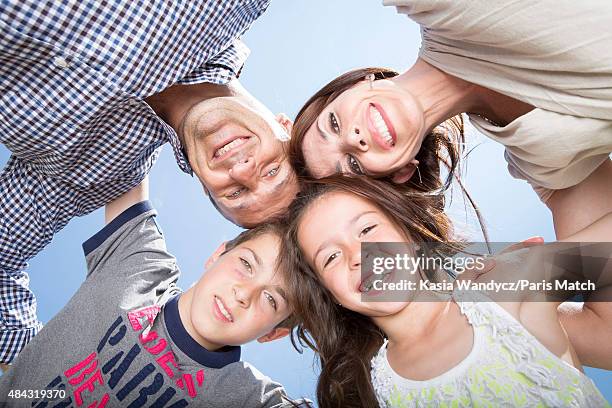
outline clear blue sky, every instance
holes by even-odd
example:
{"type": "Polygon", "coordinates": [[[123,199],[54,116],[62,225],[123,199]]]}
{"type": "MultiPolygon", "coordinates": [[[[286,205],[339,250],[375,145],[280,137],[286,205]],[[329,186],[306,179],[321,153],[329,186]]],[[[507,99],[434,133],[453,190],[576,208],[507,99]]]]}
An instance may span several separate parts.
{"type": "MultiPolygon", "coordinates": [[[[395,13],[395,9],[381,6],[381,1],[327,0],[273,0],[268,10],[253,26],[244,38],[252,52],[244,68],[241,80],[245,86],[274,112],[284,112],[293,117],[306,99],[317,89],[333,77],[349,69],[364,66],[386,66],[401,70],[407,69],[415,59],[420,42],[418,27],[408,19],[395,13]]],[[[199,182],[180,172],[174,161],[170,148],[166,146],[151,175],[151,197],[160,214],[159,219],[166,235],[168,248],[177,258],[183,273],[178,284],[185,288],[201,276],[206,260],[220,242],[236,235],[240,230],[217,214],[203,194],[199,182]]],[[[471,145],[479,145],[468,159],[466,181],[469,189],[480,206],[486,219],[492,241],[515,241],[540,234],[548,241],[555,239],[548,210],[542,205],[526,183],[512,179],[507,173],[501,147],[477,134],[473,128],[468,127],[468,138],[471,145]]],[[[38,298],[39,318],[45,323],[58,312],[77,289],[85,276],[85,264],[80,244],[103,226],[103,213],[99,210],[87,216],[73,220],[30,265],[31,285],[38,298]]],[[[243,347],[243,358],[252,363],[267,375],[284,384],[292,396],[306,396],[315,399],[316,367],[312,353],[297,354],[286,339],[263,345],[256,343],[243,347]]],[[[591,376],[608,400],[612,402],[612,372],[587,369],[587,374],[591,376]]],[[[462,202],[455,200],[451,212],[463,229],[476,231],[462,213],[462,202]]],[[[8,160],[8,151],[0,144],[0,166],[8,160]]]]}

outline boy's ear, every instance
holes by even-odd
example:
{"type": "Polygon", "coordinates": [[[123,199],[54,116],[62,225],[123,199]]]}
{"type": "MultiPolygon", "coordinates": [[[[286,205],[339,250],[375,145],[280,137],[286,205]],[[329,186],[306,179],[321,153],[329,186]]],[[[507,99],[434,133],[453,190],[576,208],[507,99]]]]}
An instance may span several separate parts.
{"type": "Polygon", "coordinates": [[[286,131],[290,136],[292,130],[293,122],[287,115],[283,113],[280,113],[276,115],[276,120],[286,131]]]}
{"type": "Polygon", "coordinates": [[[211,265],[215,263],[220,256],[225,250],[227,241],[223,242],[222,242],[212,255],[208,258],[205,264],[205,269],[208,270],[211,266],[211,265]]]}
{"type": "Polygon", "coordinates": [[[273,329],[268,333],[258,338],[257,340],[259,343],[263,343],[272,341],[287,336],[292,331],[288,328],[284,327],[277,327],[273,329]]]}
{"type": "Polygon", "coordinates": [[[412,176],[417,168],[419,163],[417,160],[413,160],[407,164],[403,167],[395,172],[391,176],[392,181],[397,184],[402,184],[408,181],[412,176]]]}

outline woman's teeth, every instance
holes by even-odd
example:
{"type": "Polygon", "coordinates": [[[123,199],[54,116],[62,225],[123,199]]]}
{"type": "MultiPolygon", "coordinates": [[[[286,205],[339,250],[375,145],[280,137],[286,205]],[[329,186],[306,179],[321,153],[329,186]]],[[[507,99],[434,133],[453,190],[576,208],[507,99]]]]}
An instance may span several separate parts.
{"type": "Polygon", "coordinates": [[[221,157],[230,151],[234,148],[245,143],[249,138],[250,137],[239,137],[228,143],[222,147],[216,150],[215,154],[214,155],[215,158],[221,157]]]}
{"type": "Polygon", "coordinates": [[[394,146],[394,142],[389,130],[380,112],[376,108],[375,106],[371,106],[371,111],[372,115],[371,116],[374,123],[376,129],[382,137],[386,143],[390,146],[394,146]]]}
{"type": "Polygon", "coordinates": [[[215,297],[215,301],[217,305],[224,317],[225,317],[231,322],[233,322],[233,319],[231,315],[227,310],[224,305],[219,298],[215,297]]]}

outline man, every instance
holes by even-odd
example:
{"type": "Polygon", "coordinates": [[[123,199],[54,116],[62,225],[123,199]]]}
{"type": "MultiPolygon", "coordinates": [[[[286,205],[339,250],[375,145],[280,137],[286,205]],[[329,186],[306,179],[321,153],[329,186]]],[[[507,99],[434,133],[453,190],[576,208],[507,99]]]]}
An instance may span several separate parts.
{"type": "Polygon", "coordinates": [[[123,0],[107,1],[13,1],[1,2],[0,11],[0,140],[13,154],[0,176],[0,363],[8,364],[41,327],[36,317],[36,300],[28,288],[27,261],[40,251],[73,216],[85,215],[139,184],[153,165],[163,144],[170,142],[180,169],[189,174],[195,172],[213,203],[228,219],[244,226],[253,226],[277,214],[291,200],[297,188],[294,176],[283,157],[282,137],[286,132],[266,109],[251,97],[235,80],[249,52],[238,38],[265,10],[270,0],[226,1],[199,0],[181,3],[148,0],[145,4],[123,0]]]}

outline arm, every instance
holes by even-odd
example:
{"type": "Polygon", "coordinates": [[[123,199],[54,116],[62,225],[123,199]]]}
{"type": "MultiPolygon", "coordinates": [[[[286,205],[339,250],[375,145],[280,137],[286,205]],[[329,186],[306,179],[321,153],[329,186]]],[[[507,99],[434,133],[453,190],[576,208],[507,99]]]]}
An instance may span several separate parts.
{"type": "Polygon", "coordinates": [[[105,206],[105,223],[107,224],[124,211],[133,205],[149,199],[149,189],[148,176],[143,179],[141,183],[126,193],[123,194],[105,206]]]}
{"type": "MultiPolygon", "coordinates": [[[[584,304],[572,302],[563,303],[555,310],[560,303],[525,301],[519,306],[515,303],[500,304],[522,323],[547,346],[558,354],[563,354],[563,342],[558,341],[564,336],[556,326],[548,324],[554,320],[555,311],[581,363],[598,368],[612,369],[612,344],[608,341],[612,336],[612,302],[608,301],[612,298],[611,260],[608,258],[606,273],[599,276],[597,282],[597,289],[584,304]]],[[[612,242],[612,212],[602,217],[587,227],[568,237],[563,241],[572,242],[612,242]]],[[[496,266],[490,271],[478,276],[477,280],[506,280],[509,275],[515,280],[522,278],[521,273],[530,273],[542,262],[536,260],[531,266],[518,270],[502,258],[497,257],[496,266]]],[[[610,252],[609,247],[604,244],[590,248],[583,245],[583,256],[589,257],[590,252],[596,258],[609,257],[610,252]]],[[[519,263],[522,267],[533,261],[525,254],[524,261],[519,263]]],[[[553,250],[556,244],[552,244],[553,250]]]]}
{"type": "MultiPolygon", "coordinates": [[[[555,191],[547,203],[552,212],[556,234],[559,240],[570,240],[569,237],[584,230],[591,224],[607,214],[612,213],[612,160],[607,160],[586,179],[577,185],[566,189],[555,191]]],[[[589,239],[583,235],[570,239],[576,241],[588,241],[603,240],[599,238],[589,239]]],[[[612,240],[611,236],[606,240],[612,240]]]]}
{"type": "MultiPolygon", "coordinates": [[[[608,271],[603,276],[604,281],[598,285],[598,289],[589,300],[583,304],[567,302],[561,305],[558,310],[560,320],[566,330],[572,344],[581,362],[589,366],[612,370],[612,344],[609,340],[612,336],[612,302],[608,301],[612,298],[612,288],[609,284],[610,278],[610,260],[608,260],[608,271]],[[597,301],[598,297],[603,301],[597,301]]],[[[591,241],[612,242],[612,212],[567,239],[569,241],[587,242],[591,241]]]]}

